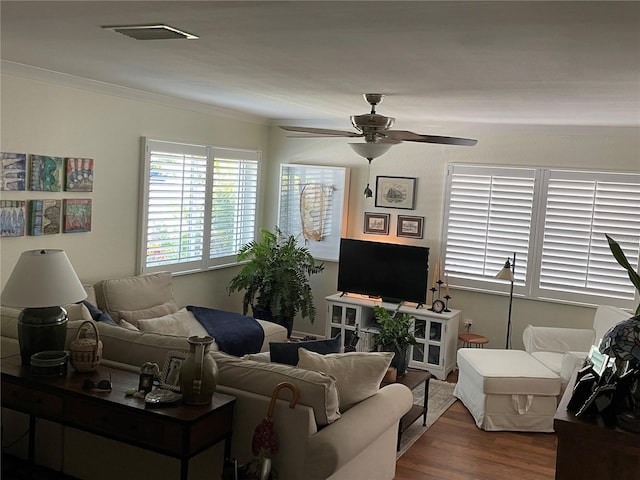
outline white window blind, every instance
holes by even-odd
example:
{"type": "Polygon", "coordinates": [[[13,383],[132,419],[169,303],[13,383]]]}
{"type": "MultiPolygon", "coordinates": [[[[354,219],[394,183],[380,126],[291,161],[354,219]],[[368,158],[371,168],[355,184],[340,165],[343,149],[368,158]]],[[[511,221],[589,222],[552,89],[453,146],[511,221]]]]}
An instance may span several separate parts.
{"type": "Polygon", "coordinates": [[[640,256],[640,175],[633,174],[542,169],[451,165],[448,172],[443,237],[446,269],[453,284],[462,287],[498,290],[494,276],[502,267],[506,258],[517,254],[515,292],[526,297],[592,304],[607,302],[621,307],[636,308],[639,294],[611,253],[605,233],[618,241],[630,262],[637,269],[640,256]]]}
{"type": "Polygon", "coordinates": [[[280,174],[280,193],[278,213],[278,226],[286,235],[294,235],[300,243],[304,243],[316,260],[338,260],[340,239],[345,231],[345,225],[343,221],[348,193],[349,171],[343,167],[314,166],[309,165],[282,164],[280,174]]]}
{"type": "Polygon", "coordinates": [[[560,171],[552,170],[548,173],[543,243],[538,294],[553,298],[578,295],[591,295],[614,296],[621,299],[634,300],[635,288],[630,282],[625,270],[620,267],[611,252],[604,234],[608,234],[618,242],[632,264],[637,263],[640,247],[640,176],[605,173],[560,171]]]}
{"type": "Polygon", "coordinates": [[[235,256],[241,247],[255,238],[256,212],[257,206],[258,166],[258,152],[243,151],[234,151],[216,148],[213,152],[212,191],[210,260],[219,260],[231,256],[235,256]]]}
{"type": "Polygon", "coordinates": [[[179,273],[205,270],[216,266],[235,263],[237,252],[242,245],[255,238],[259,152],[193,145],[144,139],[144,150],[141,223],[139,265],[140,274],[163,270],[179,273]]]}
{"type": "Polygon", "coordinates": [[[495,274],[502,268],[506,259],[513,256],[513,252],[517,252],[518,266],[516,273],[516,284],[523,285],[526,277],[536,174],[534,169],[497,168],[489,170],[475,167],[457,166],[450,166],[448,173],[446,228],[445,268],[451,277],[455,277],[469,286],[477,286],[478,281],[494,281],[495,274]]]}

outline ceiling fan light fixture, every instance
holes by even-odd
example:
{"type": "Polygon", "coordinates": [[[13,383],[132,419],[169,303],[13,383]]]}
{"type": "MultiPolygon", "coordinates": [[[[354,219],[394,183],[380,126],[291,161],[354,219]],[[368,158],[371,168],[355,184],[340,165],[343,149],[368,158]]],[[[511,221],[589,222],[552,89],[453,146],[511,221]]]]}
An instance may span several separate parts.
{"type": "Polygon", "coordinates": [[[386,153],[391,147],[394,143],[349,143],[350,147],[359,155],[367,159],[373,159],[378,157],[386,153]]]}

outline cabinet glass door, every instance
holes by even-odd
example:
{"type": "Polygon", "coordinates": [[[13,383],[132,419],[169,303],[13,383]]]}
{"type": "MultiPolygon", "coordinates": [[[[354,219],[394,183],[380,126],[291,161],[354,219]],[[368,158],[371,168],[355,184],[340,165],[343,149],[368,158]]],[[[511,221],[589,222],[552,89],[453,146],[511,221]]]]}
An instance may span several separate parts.
{"type": "Polygon", "coordinates": [[[441,347],[438,345],[428,345],[428,350],[427,363],[429,364],[436,365],[440,366],[440,353],[441,347]]]}
{"type": "Polygon", "coordinates": [[[355,326],[356,322],[356,317],[357,311],[355,308],[349,307],[345,307],[345,325],[351,326],[355,326]]]}
{"type": "Polygon", "coordinates": [[[441,342],[442,336],[442,322],[432,321],[430,323],[429,336],[429,340],[432,341],[437,342],[441,342]]]}
{"type": "MultiPolygon", "coordinates": [[[[343,307],[339,305],[332,305],[331,314],[331,323],[337,324],[341,324],[342,322],[342,315],[343,307]]],[[[331,335],[334,336],[336,335],[331,335]]]]}

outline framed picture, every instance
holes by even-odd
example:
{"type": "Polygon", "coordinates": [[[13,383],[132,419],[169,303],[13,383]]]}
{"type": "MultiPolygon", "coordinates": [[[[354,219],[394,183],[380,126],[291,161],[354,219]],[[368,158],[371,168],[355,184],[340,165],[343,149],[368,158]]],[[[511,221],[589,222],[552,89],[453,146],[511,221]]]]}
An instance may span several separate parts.
{"type": "Polygon", "coordinates": [[[26,184],[26,173],[27,169],[26,154],[22,153],[18,153],[0,152],[0,160],[1,164],[0,171],[0,177],[1,181],[0,186],[0,190],[7,191],[24,191],[26,184]]]}
{"type": "Polygon", "coordinates": [[[182,350],[172,350],[167,353],[163,369],[161,373],[160,382],[162,388],[168,389],[174,391],[180,391],[180,368],[183,362],[187,357],[190,351],[182,350]]]}
{"type": "Polygon", "coordinates": [[[389,224],[390,214],[384,214],[368,212],[365,212],[364,217],[364,233],[374,234],[389,235],[389,224]]]}
{"type": "Polygon", "coordinates": [[[416,177],[398,177],[376,176],[376,186],[375,207],[407,209],[414,210],[415,201],[416,177]]]}
{"type": "Polygon", "coordinates": [[[397,237],[423,238],[423,233],[424,217],[420,216],[410,216],[398,215],[397,222],[397,237]]]}
{"type": "Polygon", "coordinates": [[[31,154],[30,157],[30,174],[29,191],[62,192],[63,168],[63,158],[50,156],[36,155],[31,154]]]}
{"type": "Polygon", "coordinates": [[[87,158],[65,158],[65,191],[82,192],[93,192],[93,178],[94,174],[93,169],[94,160],[87,158]]]}
{"type": "Polygon", "coordinates": [[[66,233],[87,232],[91,231],[92,205],[92,199],[64,199],[63,206],[63,232],[66,233]]]}

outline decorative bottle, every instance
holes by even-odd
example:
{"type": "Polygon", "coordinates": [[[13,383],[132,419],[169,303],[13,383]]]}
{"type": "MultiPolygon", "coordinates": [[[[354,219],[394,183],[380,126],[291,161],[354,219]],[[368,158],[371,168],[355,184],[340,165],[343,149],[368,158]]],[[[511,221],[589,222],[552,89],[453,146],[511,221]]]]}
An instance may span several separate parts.
{"type": "Polygon", "coordinates": [[[192,336],[187,339],[190,347],[190,352],[186,359],[182,362],[180,369],[180,380],[181,392],[183,396],[183,403],[191,405],[205,405],[211,403],[213,395],[218,382],[218,371],[217,366],[214,360],[209,354],[210,348],[214,340],[209,336],[200,337],[196,336],[192,336]]]}

